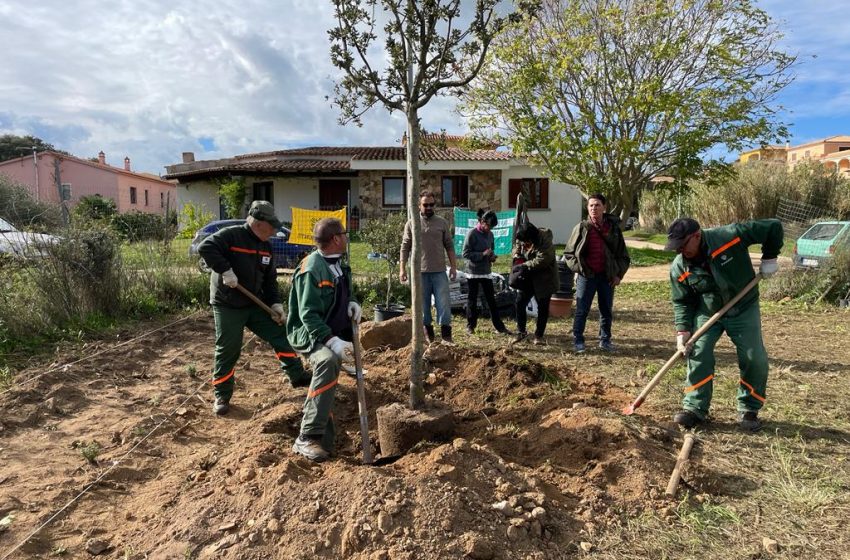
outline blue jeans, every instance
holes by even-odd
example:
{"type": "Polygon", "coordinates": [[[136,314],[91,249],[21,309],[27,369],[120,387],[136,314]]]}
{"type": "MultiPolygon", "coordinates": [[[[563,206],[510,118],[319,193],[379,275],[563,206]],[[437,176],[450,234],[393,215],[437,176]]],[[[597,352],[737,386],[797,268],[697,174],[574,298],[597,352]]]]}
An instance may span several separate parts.
{"type": "Polygon", "coordinates": [[[585,343],[584,332],[587,318],[595,295],[598,295],[597,299],[600,315],[600,323],[599,338],[601,342],[611,342],[611,332],[614,289],[604,276],[596,276],[588,278],[577,274],[576,281],[575,303],[576,307],[573,325],[574,343],[585,343]]]}
{"type": "Polygon", "coordinates": [[[440,326],[446,326],[451,325],[451,310],[449,288],[449,280],[446,272],[423,272],[421,275],[423,287],[423,323],[427,326],[432,325],[431,305],[432,293],[437,313],[437,320],[440,326]]]}

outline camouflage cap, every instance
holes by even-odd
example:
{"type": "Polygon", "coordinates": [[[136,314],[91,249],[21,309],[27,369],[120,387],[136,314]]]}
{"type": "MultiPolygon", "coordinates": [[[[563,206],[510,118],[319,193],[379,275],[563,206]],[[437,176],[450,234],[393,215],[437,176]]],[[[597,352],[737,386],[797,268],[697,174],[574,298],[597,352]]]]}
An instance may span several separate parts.
{"type": "Polygon", "coordinates": [[[277,217],[273,206],[270,202],[262,200],[256,200],[252,202],[248,214],[258,220],[264,221],[270,224],[276,228],[280,228],[282,226],[282,222],[277,217]]]}

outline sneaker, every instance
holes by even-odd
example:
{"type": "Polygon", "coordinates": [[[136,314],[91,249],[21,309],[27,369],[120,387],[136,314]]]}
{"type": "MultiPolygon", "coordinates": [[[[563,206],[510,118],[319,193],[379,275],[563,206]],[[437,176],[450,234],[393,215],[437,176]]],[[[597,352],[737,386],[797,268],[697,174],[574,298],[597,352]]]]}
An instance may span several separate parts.
{"type": "Polygon", "coordinates": [[[521,342],[527,338],[527,333],[523,332],[518,332],[514,337],[512,344],[515,344],[521,342]]]}
{"type": "Polygon", "coordinates": [[[678,412],[673,416],[673,420],[682,427],[686,429],[690,429],[704,422],[694,412],[687,410],[683,410],[678,412]]]}
{"type": "Polygon", "coordinates": [[[452,337],[452,325],[441,325],[441,338],[443,343],[452,346],[454,345],[452,337]]]}
{"type": "Polygon", "coordinates": [[[576,342],[574,345],[574,349],[575,353],[584,353],[586,349],[586,346],[584,342],[576,342]]]}
{"type": "Polygon", "coordinates": [[[739,424],[742,429],[752,432],[756,432],[762,429],[762,422],[759,420],[757,411],[745,411],[743,412],[739,412],[738,419],[739,424]]]}
{"type": "Polygon", "coordinates": [[[599,348],[607,352],[614,352],[615,350],[615,346],[609,341],[605,340],[601,340],[599,343],[599,348]]]}
{"type": "Polygon", "coordinates": [[[546,345],[544,337],[535,335],[532,341],[533,346],[534,345],[546,345]]]}
{"type": "Polygon", "coordinates": [[[292,447],[293,452],[297,453],[314,462],[321,462],[327,460],[329,457],[329,453],[321,446],[319,441],[299,434],[292,447]]]}
{"type": "Polygon", "coordinates": [[[225,399],[222,397],[216,397],[216,399],[213,408],[213,412],[217,415],[226,415],[229,411],[229,400],[225,399]]]}
{"type": "Polygon", "coordinates": [[[466,329],[467,334],[470,335],[474,335],[475,330],[473,327],[469,326],[467,326],[466,329]]]}
{"type": "Polygon", "coordinates": [[[500,334],[506,336],[514,336],[514,333],[508,329],[506,328],[503,330],[497,331],[499,335],[500,334]]]}
{"type": "Polygon", "coordinates": [[[434,342],[435,338],[435,332],[433,326],[434,325],[425,325],[425,328],[426,342],[430,344],[434,342]]]}

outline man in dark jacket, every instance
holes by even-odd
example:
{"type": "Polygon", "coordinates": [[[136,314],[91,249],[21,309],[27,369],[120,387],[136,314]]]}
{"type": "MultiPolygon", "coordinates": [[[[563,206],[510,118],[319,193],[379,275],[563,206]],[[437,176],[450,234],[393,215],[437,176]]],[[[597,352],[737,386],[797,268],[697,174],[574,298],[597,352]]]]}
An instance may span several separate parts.
{"type": "Polygon", "coordinates": [[[313,375],[304,405],[300,433],[293,446],[294,451],[317,463],[326,460],[332,452],[335,444],[335,428],[332,415],[339,372],[343,362],[350,362],[353,349],[352,319],[359,323],[362,314],[360,306],[354,299],[351,271],[344,259],[347,245],[347,233],[339,219],[325,218],[314,223],[313,234],[317,249],[302,260],[293,277],[289,300],[290,313],[287,322],[287,332],[294,348],[300,353],[306,355],[313,369],[313,375]]]}
{"type": "Polygon", "coordinates": [[[565,248],[564,255],[568,268],[577,274],[575,299],[576,305],[573,327],[574,348],[578,354],[586,350],[584,333],[587,317],[595,295],[598,294],[597,300],[601,318],[599,336],[599,345],[603,350],[612,351],[614,347],[611,341],[611,328],[613,320],[613,303],[614,289],[619,285],[630,265],[630,260],[617,217],[605,213],[606,199],[602,194],[592,194],[587,201],[588,219],[576,225],[565,248]]]}
{"type": "Polygon", "coordinates": [[[703,230],[694,219],[684,218],[673,222],[669,228],[666,249],[679,253],[672,263],[670,273],[671,291],[677,335],[677,348],[687,358],[687,375],[683,409],[674,416],[674,420],[685,428],[691,428],[707,419],[711,400],[715,367],[714,346],[725,331],[736,347],[740,374],[737,396],[738,420],[744,430],[757,431],[762,426],[757,413],[765,403],[768,372],[768,359],[761,333],[758,285],[752,289],[694,343],[690,341],[691,335],[745,287],[755,276],[747,248],[754,244],[761,244],[762,257],[759,271],[765,278],[777,272],[777,256],[783,244],[783,227],[776,219],[759,220],[703,230]]]}
{"type": "Polygon", "coordinates": [[[258,336],[271,344],[284,372],[294,387],[307,386],[310,378],[304,371],[301,361],[288,342],[283,326],[285,315],[277,285],[275,264],[269,238],[277,232],[281,225],[271,204],[266,201],[254,201],[250,207],[246,224],[222,229],[205,239],[198,248],[199,254],[212,270],[210,281],[210,300],[215,318],[216,338],[213,375],[215,402],[213,409],[216,414],[227,415],[235,381],[235,365],[240,355],[244,328],[248,328],[258,336]],[[237,289],[238,284],[270,306],[279,316],[273,319],[237,289]]]}
{"type": "Polygon", "coordinates": [[[543,344],[545,331],[549,315],[549,305],[551,297],[559,288],[559,280],[552,231],[545,228],[537,228],[528,222],[516,234],[517,245],[515,251],[515,256],[524,259],[523,267],[530,280],[527,289],[520,289],[517,304],[517,333],[514,344],[527,338],[526,328],[527,314],[526,308],[533,296],[537,303],[538,313],[533,344],[543,344]]]}

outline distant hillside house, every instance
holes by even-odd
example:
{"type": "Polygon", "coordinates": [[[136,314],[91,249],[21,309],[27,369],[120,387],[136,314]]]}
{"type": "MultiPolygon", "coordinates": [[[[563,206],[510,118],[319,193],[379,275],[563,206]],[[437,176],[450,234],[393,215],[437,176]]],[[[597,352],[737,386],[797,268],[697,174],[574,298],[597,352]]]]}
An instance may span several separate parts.
{"type": "Polygon", "coordinates": [[[164,180],[153,174],[136,173],[131,170],[129,157],[125,157],[123,169],[106,164],[105,152],[100,151],[97,162],[49,151],[36,153],[36,165],[31,154],[0,163],[0,172],[15,182],[26,186],[37,200],[58,204],[63,201],[71,208],[84,196],[98,195],[114,200],[119,213],[134,211],[159,214],[164,214],[167,208],[176,209],[175,184],[164,180]]]}
{"type": "MultiPolygon", "coordinates": [[[[222,218],[226,217],[219,198],[218,181],[241,176],[247,187],[246,207],[254,200],[263,199],[273,202],[280,220],[291,221],[291,207],[311,209],[336,209],[349,205],[353,219],[349,227],[356,228],[360,221],[383,216],[390,212],[403,211],[406,203],[406,149],[403,142],[401,146],[377,147],[310,147],[241,155],[219,160],[195,161],[193,152],[183,153],[183,162],[167,166],[165,178],[178,180],[177,193],[178,208],[191,201],[222,218]]],[[[438,143],[427,138],[422,147],[420,164],[421,188],[434,192],[442,214],[450,213],[452,207],[487,208],[497,211],[512,209],[523,185],[528,186],[531,197],[530,220],[537,226],[552,229],[557,243],[565,243],[574,225],[580,221],[583,203],[580,191],[573,186],[551,180],[533,169],[524,159],[491,147],[487,149],[465,149],[459,146],[463,136],[439,136],[438,143]]]]}
{"type": "Polygon", "coordinates": [[[739,163],[745,163],[751,161],[775,161],[785,163],[790,170],[803,162],[819,162],[828,170],[836,170],[843,175],[850,175],[850,135],[837,135],[795,146],[768,146],[743,152],[739,156],[739,163]]]}

